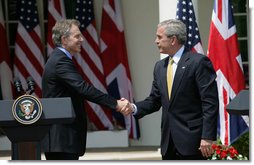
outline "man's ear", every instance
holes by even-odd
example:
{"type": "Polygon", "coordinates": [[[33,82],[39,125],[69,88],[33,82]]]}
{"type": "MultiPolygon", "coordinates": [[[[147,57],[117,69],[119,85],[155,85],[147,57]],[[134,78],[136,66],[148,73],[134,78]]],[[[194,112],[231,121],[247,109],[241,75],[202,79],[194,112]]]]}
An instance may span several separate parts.
{"type": "Polygon", "coordinates": [[[174,45],[178,44],[178,40],[177,40],[176,36],[173,36],[173,40],[172,45],[174,45]]]}
{"type": "Polygon", "coordinates": [[[65,45],[67,41],[65,40],[68,39],[64,36],[61,36],[61,41],[62,45],[65,45]]]}

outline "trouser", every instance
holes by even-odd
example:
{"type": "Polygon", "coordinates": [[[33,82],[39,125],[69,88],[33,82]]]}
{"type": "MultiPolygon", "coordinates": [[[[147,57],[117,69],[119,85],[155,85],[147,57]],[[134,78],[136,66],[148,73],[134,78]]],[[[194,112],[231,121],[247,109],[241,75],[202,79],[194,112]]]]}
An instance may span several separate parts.
{"type": "Polygon", "coordinates": [[[162,155],[162,160],[206,160],[202,155],[200,151],[200,154],[194,155],[190,155],[186,156],[179,153],[176,148],[172,139],[170,135],[169,143],[167,151],[165,155],[162,155]]]}
{"type": "Polygon", "coordinates": [[[46,161],[47,160],[77,160],[79,159],[79,155],[74,153],[57,152],[45,152],[46,161]]]}

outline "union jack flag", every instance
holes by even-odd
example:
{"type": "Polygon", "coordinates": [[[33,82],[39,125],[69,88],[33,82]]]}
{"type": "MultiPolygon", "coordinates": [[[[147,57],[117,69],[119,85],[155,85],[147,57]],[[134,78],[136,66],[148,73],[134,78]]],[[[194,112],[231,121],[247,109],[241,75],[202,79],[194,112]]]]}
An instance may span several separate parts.
{"type": "Polygon", "coordinates": [[[35,96],[41,97],[41,79],[44,65],[43,46],[41,40],[41,32],[39,24],[38,14],[36,0],[22,0],[18,2],[17,6],[19,19],[16,37],[15,47],[14,70],[14,76],[19,78],[23,86],[27,89],[26,79],[31,76],[34,80],[36,85],[35,92],[35,96]]]}
{"type": "Polygon", "coordinates": [[[191,0],[178,0],[177,2],[177,6],[176,19],[181,20],[184,24],[185,22],[187,33],[187,40],[185,44],[185,48],[186,48],[189,50],[203,54],[204,54],[204,52],[203,50],[200,36],[198,26],[197,26],[195,14],[193,4],[191,0]]]}
{"type": "Polygon", "coordinates": [[[230,115],[226,110],[227,105],[241,90],[245,89],[245,84],[241,56],[239,49],[237,38],[236,28],[234,22],[232,10],[230,0],[214,0],[214,7],[212,15],[212,19],[210,27],[210,33],[208,47],[208,56],[211,60],[213,64],[217,74],[217,82],[219,97],[220,104],[219,115],[218,134],[220,135],[220,139],[223,144],[228,145],[232,144],[235,141],[244,133],[249,130],[248,126],[249,124],[249,120],[248,116],[244,116],[230,115]]]}
{"type": "MultiPolygon", "coordinates": [[[[100,57],[99,41],[98,37],[95,23],[95,19],[93,5],[93,0],[76,0],[75,9],[75,17],[80,23],[80,29],[82,33],[84,39],[81,50],[80,54],[76,54],[74,57],[74,61],[78,68],[78,69],[86,81],[94,85],[98,89],[106,93],[107,92],[104,74],[103,67],[100,57]]],[[[89,130],[111,130],[115,127],[113,122],[112,115],[112,111],[92,102],[86,101],[86,110],[88,114],[89,124],[89,130]]]]}
{"type": "MultiPolygon", "coordinates": [[[[101,37],[100,45],[101,49],[101,58],[103,63],[104,73],[106,77],[106,81],[108,93],[118,99],[122,97],[127,98],[130,102],[134,101],[133,97],[131,77],[129,68],[127,52],[125,41],[124,30],[122,19],[121,9],[119,0],[103,0],[103,5],[101,31],[100,37],[101,37]]],[[[128,129],[129,137],[135,139],[139,138],[139,129],[138,124],[133,115],[124,116],[118,112],[112,112],[116,123],[122,127],[128,129]]]]}

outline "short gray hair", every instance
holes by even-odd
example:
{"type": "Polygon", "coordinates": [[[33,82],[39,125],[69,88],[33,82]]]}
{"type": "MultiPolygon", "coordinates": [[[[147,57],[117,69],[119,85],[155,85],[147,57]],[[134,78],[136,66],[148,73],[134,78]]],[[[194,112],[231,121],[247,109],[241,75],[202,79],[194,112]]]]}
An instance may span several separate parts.
{"type": "Polygon", "coordinates": [[[187,39],[186,28],[185,24],[182,21],[174,19],[168,19],[170,20],[166,20],[160,23],[159,23],[157,27],[165,26],[165,35],[168,37],[174,36],[174,34],[177,38],[180,44],[184,45],[187,39]]]}
{"type": "Polygon", "coordinates": [[[72,25],[75,25],[79,27],[80,26],[80,22],[78,20],[72,19],[63,19],[65,20],[60,20],[56,22],[56,23],[52,29],[52,37],[53,43],[57,46],[62,44],[61,41],[61,37],[64,36],[68,37],[70,34],[70,30],[72,25]]]}

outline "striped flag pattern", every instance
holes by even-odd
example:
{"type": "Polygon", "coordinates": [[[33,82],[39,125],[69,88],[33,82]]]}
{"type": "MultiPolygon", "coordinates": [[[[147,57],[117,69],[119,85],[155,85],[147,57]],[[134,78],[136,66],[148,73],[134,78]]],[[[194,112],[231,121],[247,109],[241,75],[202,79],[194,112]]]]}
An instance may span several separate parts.
{"type": "Polygon", "coordinates": [[[57,20],[60,20],[65,18],[65,10],[64,1],[62,0],[48,0],[48,23],[47,40],[47,55],[49,56],[52,51],[54,48],[55,47],[52,40],[52,31],[51,31],[57,20]]]}
{"type": "Polygon", "coordinates": [[[0,95],[2,95],[2,99],[13,99],[13,81],[12,76],[13,78],[12,71],[12,67],[9,50],[6,33],[5,27],[3,14],[2,3],[0,3],[0,34],[1,38],[0,45],[0,85],[1,91],[0,95]]]}
{"type": "Polygon", "coordinates": [[[41,97],[41,78],[44,66],[43,47],[41,40],[41,32],[39,24],[38,14],[36,0],[23,0],[17,2],[19,20],[17,30],[15,45],[14,71],[14,76],[19,78],[24,88],[27,89],[26,79],[31,76],[34,80],[36,85],[35,90],[35,94],[37,97],[41,97]]]}
{"type": "MultiPolygon", "coordinates": [[[[100,56],[99,41],[95,23],[95,19],[93,5],[93,0],[76,0],[75,10],[75,14],[74,18],[78,20],[81,23],[80,28],[84,39],[81,50],[80,54],[76,54],[74,57],[74,61],[78,68],[80,72],[86,81],[92,84],[98,89],[105,93],[107,93],[103,68],[100,56]]],[[[112,130],[115,126],[113,122],[111,110],[107,109],[106,108],[88,101],[86,101],[86,110],[88,114],[89,124],[89,130],[112,130]]]]}
{"type": "MultiPolygon", "coordinates": [[[[130,102],[134,102],[132,87],[131,77],[129,68],[127,52],[125,41],[124,29],[122,19],[120,4],[120,0],[103,0],[102,20],[100,37],[101,37],[100,43],[101,51],[101,59],[104,69],[104,73],[106,77],[106,81],[108,93],[118,99],[123,97],[129,100],[130,102]]],[[[117,125],[121,125],[122,127],[127,129],[129,134],[129,138],[133,138],[135,139],[139,138],[139,130],[137,122],[132,115],[130,115],[125,117],[118,112],[112,112],[114,118],[117,125]]]]}
{"type": "Polygon", "coordinates": [[[196,20],[193,4],[191,0],[178,0],[177,5],[176,19],[180,20],[185,23],[187,30],[187,40],[185,44],[185,48],[186,48],[189,50],[199,53],[204,54],[204,52],[203,50],[200,36],[199,31],[196,20]]]}
{"type": "Polygon", "coordinates": [[[220,102],[218,132],[219,133],[221,142],[225,145],[230,145],[235,141],[243,134],[248,130],[249,120],[248,116],[230,115],[226,110],[227,105],[241,90],[245,89],[245,84],[241,56],[239,49],[237,38],[236,27],[234,23],[233,14],[231,6],[230,0],[214,0],[214,7],[212,15],[212,19],[210,27],[210,33],[208,45],[208,56],[211,60],[213,64],[217,74],[217,82],[220,102]]]}

